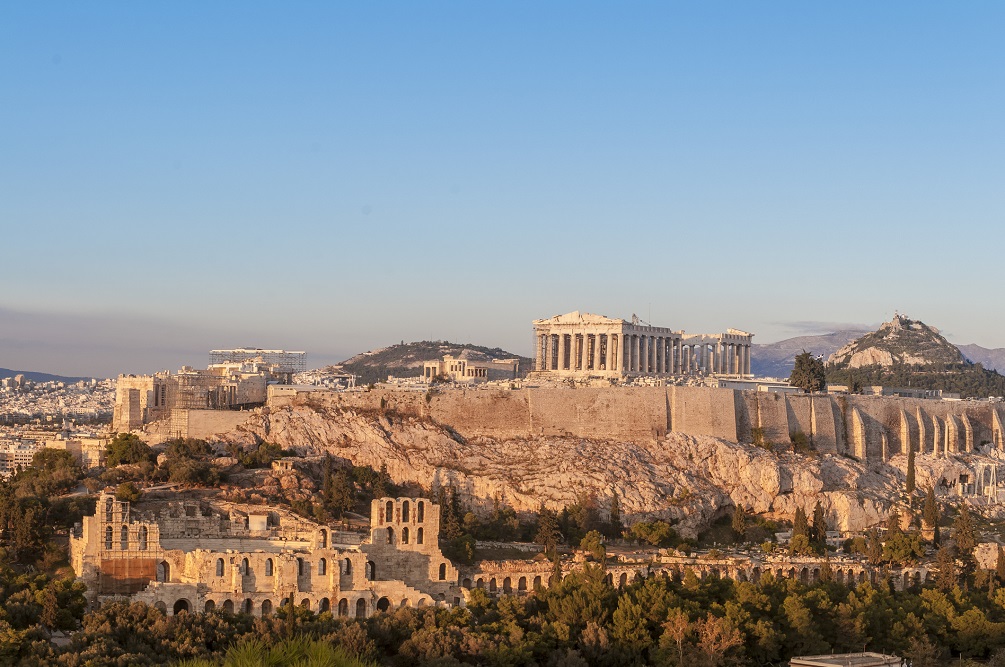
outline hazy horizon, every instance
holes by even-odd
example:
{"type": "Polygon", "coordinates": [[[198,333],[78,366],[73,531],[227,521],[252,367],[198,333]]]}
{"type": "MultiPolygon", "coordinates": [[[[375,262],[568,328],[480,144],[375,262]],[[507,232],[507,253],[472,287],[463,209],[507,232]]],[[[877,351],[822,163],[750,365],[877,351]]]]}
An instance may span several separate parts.
{"type": "Polygon", "coordinates": [[[749,330],[758,344],[833,329],[833,323],[887,321],[896,310],[940,328],[954,342],[1005,348],[1005,313],[993,306],[997,269],[993,253],[1004,241],[1005,112],[1005,6],[994,3],[693,4],[510,3],[495,5],[446,2],[349,6],[313,3],[284,6],[251,2],[231,5],[60,5],[6,3],[0,9],[0,206],[6,264],[0,275],[0,367],[73,375],[109,375],[204,364],[209,349],[244,345],[307,350],[313,366],[397,342],[430,339],[473,343],[531,354],[531,320],[576,310],[643,319],[685,331],[749,330]]]}

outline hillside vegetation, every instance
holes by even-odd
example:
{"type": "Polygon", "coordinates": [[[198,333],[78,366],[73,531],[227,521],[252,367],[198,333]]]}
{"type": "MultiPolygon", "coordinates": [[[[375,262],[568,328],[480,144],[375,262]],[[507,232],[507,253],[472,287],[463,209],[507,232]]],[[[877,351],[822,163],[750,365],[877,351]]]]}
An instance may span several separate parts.
{"type": "Polygon", "coordinates": [[[848,385],[852,387],[874,385],[936,389],[959,393],[963,398],[1005,395],[1005,377],[967,359],[959,349],[943,337],[937,329],[922,322],[898,315],[890,322],[884,323],[877,331],[868,333],[843,347],[828,358],[826,373],[827,383],[848,385]]]}
{"type": "Polygon", "coordinates": [[[399,344],[355,355],[337,365],[343,372],[358,375],[358,384],[367,384],[385,381],[390,374],[399,377],[414,377],[420,375],[423,362],[441,359],[448,354],[460,358],[481,361],[520,358],[520,377],[526,376],[532,367],[533,360],[506,351],[500,348],[491,348],[470,344],[460,344],[447,341],[421,341],[399,344]]]}

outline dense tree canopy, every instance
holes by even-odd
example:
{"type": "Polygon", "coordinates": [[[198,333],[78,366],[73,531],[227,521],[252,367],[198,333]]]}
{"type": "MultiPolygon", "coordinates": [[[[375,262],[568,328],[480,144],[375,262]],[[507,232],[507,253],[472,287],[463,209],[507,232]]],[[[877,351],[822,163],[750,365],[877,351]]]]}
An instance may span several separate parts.
{"type": "Polygon", "coordinates": [[[812,392],[821,391],[826,385],[826,375],[822,359],[814,358],[812,354],[804,350],[801,354],[796,355],[794,367],[789,379],[790,385],[801,388],[806,392],[812,392]]]}

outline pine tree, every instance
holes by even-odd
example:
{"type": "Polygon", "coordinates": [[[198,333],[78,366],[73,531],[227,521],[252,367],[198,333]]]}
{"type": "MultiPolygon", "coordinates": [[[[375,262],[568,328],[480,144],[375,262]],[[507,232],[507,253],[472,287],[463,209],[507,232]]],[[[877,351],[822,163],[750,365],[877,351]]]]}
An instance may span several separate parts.
{"type": "Polygon", "coordinates": [[[789,384],[802,389],[806,392],[814,392],[822,390],[827,382],[823,360],[814,358],[810,352],[804,350],[801,354],[796,355],[794,367],[789,379],[789,384]]]}
{"type": "Polygon", "coordinates": [[[958,584],[958,575],[956,563],[956,557],[953,549],[947,546],[943,546],[937,551],[935,563],[937,571],[935,578],[936,584],[942,591],[950,591],[958,584]]]}
{"type": "Polygon", "coordinates": [[[892,509],[888,515],[887,524],[887,539],[894,537],[902,532],[900,524],[901,519],[900,514],[896,509],[892,509]]]}
{"type": "Polygon", "coordinates": [[[906,482],[905,486],[907,495],[911,496],[914,492],[916,487],[915,452],[913,446],[910,446],[909,449],[907,465],[906,482]]]}
{"type": "Polygon", "coordinates": [[[1005,583],[1005,550],[999,545],[996,564],[996,574],[1001,582],[1005,583]]]}
{"type": "Polygon", "coordinates": [[[867,532],[867,558],[870,564],[875,565],[879,565],[883,559],[883,545],[876,530],[873,529],[867,532]]]}
{"type": "Polygon", "coordinates": [[[974,550],[977,545],[977,537],[973,519],[966,505],[963,504],[953,526],[953,540],[955,544],[958,557],[963,563],[962,575],[966,576],[972,573],[975,567],[974,550]]]}
{"type": "Polygon", "coordinates": [[[538,529],[534,541],[543,546],[546,554],[554,554],[557,558],[557,546],[561,537],[558,519],[555,513],[546,508],[542,505],[539,510],[538,529]]]}

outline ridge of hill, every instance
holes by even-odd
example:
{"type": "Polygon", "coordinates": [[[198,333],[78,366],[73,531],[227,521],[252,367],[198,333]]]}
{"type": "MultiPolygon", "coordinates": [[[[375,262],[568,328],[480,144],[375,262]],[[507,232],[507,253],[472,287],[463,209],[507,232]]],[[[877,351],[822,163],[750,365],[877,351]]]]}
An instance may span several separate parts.
{"type": "Polygon", "coordinates": [[[68,383],[75,383],[82,380],[90,380],[90,377],[73,377],[56,375],[47,373],[0,368],[0,379],[10,378],[20,374],[33,382],[43,382],[56,381],[68,383]]]}
{"type": "Polygon", "coordinates": [[[521,377],[526,375],[532,367],[533,360],[506,351],[500,348],[491,348],[466,343],[462,344],[445,341],[416,341],[418,342],[402,343],[361,353],[336,364],[334,368],[346,373],[358,375],[357,384],[366,384],[385,381],[390,374],[399,377],[419,377],[424,362],[442,359],[446,355],[473,361],[490,361],[496,359],[519,359],[521,377]]]}
{"type": "Polygon", "coordinates": [[[850,342],[868,332],[868,329],[846,329],[827,334],[799,336],[767,344],[752,344],[751,369],[754,375],[767,377],[788,378],[794,366],[795,356],[805,350],[816,356],[821,355],[826,358],[850,342]]]}
{"type": "Polygon", "coordinates": [[[935,389],[958,393],[964,397],[1005,396],[1005,377],[968,359],[958,347],[946,340],[936,328],[898,314],[889,322],[883,323],[878,330],[868,333],[844,346],[829,357],[826,366],[827,383],[847,385],[851,387],[873,385],[935,389]]]}

